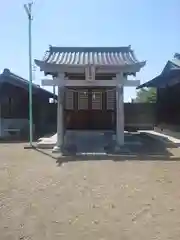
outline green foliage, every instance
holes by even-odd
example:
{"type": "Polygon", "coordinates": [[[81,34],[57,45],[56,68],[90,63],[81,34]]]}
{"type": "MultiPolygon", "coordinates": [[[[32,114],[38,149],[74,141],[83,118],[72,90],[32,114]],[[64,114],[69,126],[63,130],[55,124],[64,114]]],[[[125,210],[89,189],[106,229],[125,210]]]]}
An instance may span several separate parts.
{"type": "Polygon", "coordinates": [[[156,89],[154,88],[151,88],[147,89],[141,89],[137,92],[136,101],[137,102],[142,102],[155,103],[157,98],[156,89]]]}

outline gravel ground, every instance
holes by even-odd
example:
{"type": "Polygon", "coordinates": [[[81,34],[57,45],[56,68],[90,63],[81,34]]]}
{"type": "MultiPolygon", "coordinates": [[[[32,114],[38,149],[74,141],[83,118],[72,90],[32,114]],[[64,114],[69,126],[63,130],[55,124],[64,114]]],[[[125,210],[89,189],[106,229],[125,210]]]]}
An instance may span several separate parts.
{"type": "Polygon", "coordinates": [[[58,159],[48,151],[26,150],[23,149],[23,144],[0,144],[0,240],[50,240],[63,239],[67,240],[71,239],[78,240],[82,239],[90,240],[94,239],[101,240],[109,239],[114,240],[121,239],[128,240],[161,239],[165,240],[167,239],[180,240],[180,193],[179,188],[180,162],[178,161],[180,154],[180,150],[176,148],[166,148],[156,141],[145,138],[145,145],[133,153],[137,156],[112,157],[105,157],[98,160],[89,156],[88,160],[81,158],[68,158],[58,159]],[[149,152],[145,158],[145,150],[149,152]],[[158,160],[157,152],[160,155],[158,160]]]}

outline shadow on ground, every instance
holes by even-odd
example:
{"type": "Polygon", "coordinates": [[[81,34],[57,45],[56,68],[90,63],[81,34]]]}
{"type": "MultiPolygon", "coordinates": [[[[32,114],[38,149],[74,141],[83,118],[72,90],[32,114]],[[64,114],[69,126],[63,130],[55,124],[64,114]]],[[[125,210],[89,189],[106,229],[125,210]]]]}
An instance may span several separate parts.
{"type": "Polygon", "coordinates": [[[148,134],[144,133],[140,133],[138,134],[134,134],[134,137],[142,144],[127,144],[128,152],[129,153],[123,153],[115,154],[112,152],[107,153],[109,154],[100,154],[78,155],[71,153],[67,154],[67,153],[62,156],[58,155],[59,154],[54,154],[49,150],[45,150],[34,148],[34,150],[39,152],[56,160],[56,161],[59,166],[63,163],[67,162],[80,161],[96,161],[101,160],[124,161],[134,161],[132,160],[139,161],[179,161],[180,159],[180,149],[178,153],[174,154],[173,155],[173,150],[179,146],[173,143],[168,140],[163,139],[163,141],[160,141],[160,137],[158,140],[154,138],[148,134]]]}

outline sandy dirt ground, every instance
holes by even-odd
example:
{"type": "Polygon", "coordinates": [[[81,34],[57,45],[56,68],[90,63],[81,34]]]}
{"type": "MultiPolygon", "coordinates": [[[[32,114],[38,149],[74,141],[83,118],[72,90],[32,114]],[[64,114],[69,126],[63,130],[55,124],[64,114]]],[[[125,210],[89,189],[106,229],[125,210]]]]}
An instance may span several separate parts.
{"type": "MultiPolygon", "coordinates": [[[[134,156],[98,158],[89,156],[88,159],[78,158],[70,158],[58,159],[48,151],[40,151],[27,149],[23,150],[23,144],[0,144],[0,240],[54,240],[59,239],[72,240],[104,240],[108,239],[115,240],[119,239],[126,240],[139,240],[158,239],[165,240],[169,239],[180,240],[180,160],[180,150],[171,148],[165,150],[171,154],[164,156],[155,156],[152,151],[150,156],[146,156],[139,153],[134,156]]],[[[157,142],[152,141],[152,145],[151,150],[158,148],[157,142]]],[[[147,144],[146,149],[150,149],[147,144]]]]}

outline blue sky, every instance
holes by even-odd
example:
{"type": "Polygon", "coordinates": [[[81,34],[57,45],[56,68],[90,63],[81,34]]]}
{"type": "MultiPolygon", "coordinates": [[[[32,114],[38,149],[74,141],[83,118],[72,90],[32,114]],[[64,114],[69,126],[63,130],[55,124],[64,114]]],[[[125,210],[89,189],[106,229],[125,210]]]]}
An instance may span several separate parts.
{"type": "MultiPolygon", "coordinates": [[[[150,79],[160,73],[167,60],[172,58],[175,52],[180,52],[180,29],[179,18],[180,0],[174,0],[168,1],[158,0],[93,0],[89,1],[81,0],[36,0],[33,9],[34,18],[33,23],[33,58],[41,59],[45,51],[49,45],[64,46],[124,46],[131,45],[134,50],[139,60],[146,60],[147,63],[143,70],[137,75],[137,79],[140,79],[142,83],[150,79]]],[[[0,15],[0,27],[1,31],[0,36],[0,70],[7,68],[19,75],[28,78],[28,57],[27,18],[22,5],[28,1],[24,0],[7,0],[1,2],[0,15]]],[[[125,88],[125,100],[135,96],[135,88],[125,88]]],[[[40,84],[43,75],[37,68],[35,76],[35,83],[40,84]]]]}

